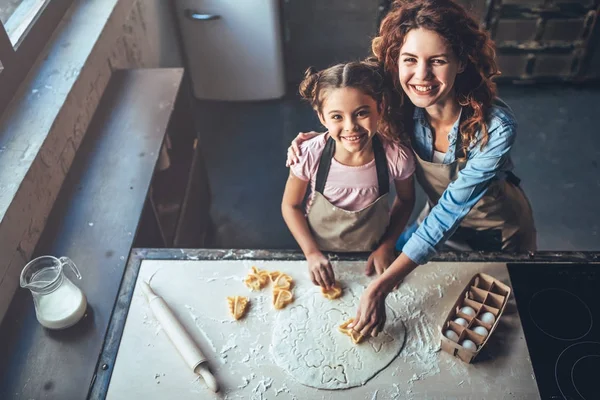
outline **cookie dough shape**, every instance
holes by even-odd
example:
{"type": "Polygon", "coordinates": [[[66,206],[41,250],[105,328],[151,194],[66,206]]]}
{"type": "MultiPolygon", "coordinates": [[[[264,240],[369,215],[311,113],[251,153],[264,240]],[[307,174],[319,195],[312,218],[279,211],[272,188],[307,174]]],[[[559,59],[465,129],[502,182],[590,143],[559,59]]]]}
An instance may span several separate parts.
{"type": "Polygon", "coordinates": [[[345,389],[363,385],[385,368],[397,357],[405,343],[406,331],[404,325],[391,308],[386,307],[387,319],[386,325],[376,338],[365,338],[359,347],[338,331],[340,321],[344,321],[355,315],[359,297],[365,288],[355,283],[349,283],[339,301],[333,302],[323,296],[319,288],[315,288],[306,294],[296,299],[295,303],[277,314],[274,324],[270,349],[274,362],[295,380],[304,385],[321,389],[345,389]]]}
{"type": "Polygon", "coordinates": [[[288,275],[284,273],[278,271],[274,271],[269,273],[270,278],[274,289],[283,289],[290,290],[293,284],[293,279],[288,275]]]}
{"type": "Polygon", "coordinates": [[[269,271],[261,270],[252,265],[251,270],[244,280],[245,285],[249,288],[254,291],[262,290],[268,283],[270,278],[269,271]]]}
{"type": "Polygon", "coordinates": [[[349,336],[354,344],[358,344],[362,342],[364,338],[364,337],[361,333],[357,332],[350,328],[348,328],[348,325],[354,321],[354,318],[350,318],[339,326],[338,329],[341,332],[349,336]]]}
{"type": "Polygon", "coordinates": [[[244,316],[247,310],[249,301],[247,297],[239,296],[234,296],[232,297],[227,297],[229,311],[232,317],[236,320],[238,320],[244,316]]]}
{"type": "Polygon", "coordinates": [[[273,291],[273,304],[274,308],[279,310],[285,308],[288,304],[292,303],[294,299],[293,294],[290,290],[286,289],[274,288],[273,291]]]}
{"type": "Polygon", "coordinates": [[[333,287],[328,290],[324,288],[321,288],[322,293],[325,298],[332,300],[341,297],[342,293],[342,289],[339,283],[340,282],[336,282],[333,287]]]}

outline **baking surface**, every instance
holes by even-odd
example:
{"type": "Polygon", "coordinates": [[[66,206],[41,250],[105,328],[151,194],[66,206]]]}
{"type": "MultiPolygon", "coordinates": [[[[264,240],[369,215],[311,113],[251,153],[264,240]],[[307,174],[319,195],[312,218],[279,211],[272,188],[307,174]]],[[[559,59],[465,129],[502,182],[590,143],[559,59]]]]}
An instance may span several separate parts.
{"type": "MultiPolygon", "coordinates": [[[[302,385],[275,364],[270,351],[273,326],[278,313],[289,313],[291,306],[283,310],[273,310],[271,287],[253,293],[241,282],[252,266],[271,271],[276,270],[288,273],[295,280],[295,304],[318,289],[310,282],[305,261],[181,261],[143,260],[107,393],[107,399],[161,399],[165,398],[192,399],[340,399],[349,397],[359,399],[445,399],[455,397],[467,399],[539,399],[537,388],[514,298],[510,298],[498,327],[474,364],[469,365],[440,350],[440,325],[464,286],[476,272],[485,272],[510,285],[505,263],[431,263],[417,268],[387,300],[387,305],[397,313],[406,326],[406,341],[400,355],[365,385],[345,390],[319,390],[302,385]],[[210,361],[210,367],[222,389],[216,395],[208,390],[201,379],[189,370],[156,321],[139,287],[139,281],[151,279],[152,289],[165,300],[210,361]],[[243,320],[235,321],[228,315],[226,296],[247,295],[251,303],[249,312],[243,320]]],[[[365,263],[333,261],[336,277],[342,284],[364,288],[372,279],[363,275],[365,263]]]]}

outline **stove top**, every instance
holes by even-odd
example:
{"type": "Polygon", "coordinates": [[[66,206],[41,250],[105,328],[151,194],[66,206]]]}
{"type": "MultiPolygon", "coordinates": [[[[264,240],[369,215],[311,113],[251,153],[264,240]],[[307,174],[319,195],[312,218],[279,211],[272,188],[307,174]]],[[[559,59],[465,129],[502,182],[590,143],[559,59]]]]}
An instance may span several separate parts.
{"type": "Polygon", "coordinates": [[[600,365],[600,274],[600,264],[507,264],[533,367],[541,399],[596,400],[600,398],[600,365]]]}

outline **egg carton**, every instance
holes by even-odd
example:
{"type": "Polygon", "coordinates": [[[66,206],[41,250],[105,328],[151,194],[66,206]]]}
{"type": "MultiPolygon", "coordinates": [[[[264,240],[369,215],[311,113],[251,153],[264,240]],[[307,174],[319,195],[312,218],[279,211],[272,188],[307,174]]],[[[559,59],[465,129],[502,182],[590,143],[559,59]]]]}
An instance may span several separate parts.
{"type": "Polygon", "coordinates": [[[469,282],[459,296],[441,327],[441,349],[467,363],[472,363],[496,328],[504,310],[511,292],[511,288],[493,277],[483,273],[477,273],[469,282]],[[458,337],[458,341],[452,340],[445,335],[448,330],[453,331],[458,337]],[[461,345],[466,338],[474,344],[472,350],[461,345]],[[474,315],[465,314],[462,310],[468,306],[474,310],[474,315]],[[466,327],[454,321],[462,317],[466,322],[466,327]],[[488,321],[489,315],[483,315],[490,312],[494,317],[492,322],[488,321]],[[488,335],[483,335],[484,331],[477,327],[483,327],[488,335]]]}

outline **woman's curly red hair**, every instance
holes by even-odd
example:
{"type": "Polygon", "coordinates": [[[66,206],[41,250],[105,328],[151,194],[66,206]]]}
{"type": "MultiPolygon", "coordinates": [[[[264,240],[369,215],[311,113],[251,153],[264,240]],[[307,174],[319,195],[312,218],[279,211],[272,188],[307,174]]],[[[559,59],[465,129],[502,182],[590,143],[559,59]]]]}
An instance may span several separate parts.
{"type": "Polygon", "coordinates": [[[481,130],[481,147],[486,146],[488,139],[488,131],[486,122],[487,114],[496,95],[496,85],[491,79],[500,73],[495,60],[495,46],[489,35],[466,11],[463,7],[450,0],[396,0],[380,25],[379,35],[372,40],[372,51],[384,68],[387,81],[396,89],[396,96],[388,105],[386,122],[394,129],[406,135],[412,128],[412,111],[414,107],[401,88],[398,73],[398,64],[400,51],[409,30],[423,28],[436,32],[448,42],[458,58],[465,66],[464,71],[456,76],[454,87],[458,102],[467,109],[467,116],[461,124],[460,129],[462,141],[462,157],[466,157],[467,151],[471,143],[475,141],[477,132],[481,130]]]}

